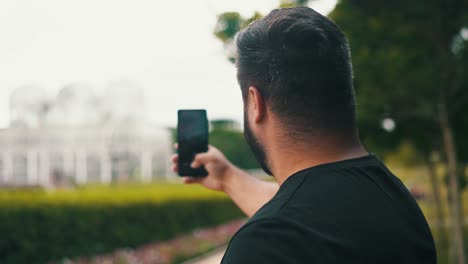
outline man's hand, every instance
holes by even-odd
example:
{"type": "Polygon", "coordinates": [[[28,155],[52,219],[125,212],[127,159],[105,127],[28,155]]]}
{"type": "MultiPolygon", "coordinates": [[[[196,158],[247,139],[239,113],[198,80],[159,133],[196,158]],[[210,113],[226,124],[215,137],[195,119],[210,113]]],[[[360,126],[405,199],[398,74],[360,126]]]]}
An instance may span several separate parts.
{"type": "MultiPolygon", "coordinates": [[[[213,146],[209,146],[208,152],[202,153],[197,154],[194,159],[191,165],[192,168],[197,168],[204,165],[209,175],[205,177],[192,177],[184,176],[184,183],[198,183],[209,189],[219,191],[225,191],[226,184],[229,179],[234,173],[238,169],[230,162],[226,158],[223,153],[213,146]]],[[[178,155],[176,154],[172,156],[172,163],[173,161],[172,169],[174,172],[178,172],[178,165],[177,167],[178,155]]]]}
{"type": "MultiPolygon", "coordinates": [[[[223,154],[213,146],[209,146],[208,152],[197,154],[191,166],[194,168],[204,165],[208,173],[207,177],[184,177],[184,183],[198,183],[209,189],[227,193],[230,197],[246,215],[250,217],[260,208],[273,197],[279,188],[277,183],[262,181],[249,175],[229,162],[223,154]]],[[[171,159],[173,163],[172,168],[173,172],[178,172],[177,162],[178,160],[178,155],[174,154],[171,159]]]]}

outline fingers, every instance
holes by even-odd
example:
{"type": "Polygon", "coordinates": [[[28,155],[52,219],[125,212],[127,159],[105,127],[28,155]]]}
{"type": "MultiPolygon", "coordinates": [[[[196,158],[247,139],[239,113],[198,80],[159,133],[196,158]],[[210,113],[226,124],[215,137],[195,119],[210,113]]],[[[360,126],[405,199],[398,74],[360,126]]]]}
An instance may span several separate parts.
{"type": "Polygon", "coordinates": [[[189,184],[198,183],[202,182],[200,181],[203,180],[203,178],[195,177],[183,177],[183,179],[184,183],[189,184]]]}
{"type": "MultiPolygon", "coordinates": [[[[208,147],[208,151],[203,153],[199,153],[194,157],[194,161],[190,164],[192,168],[197,168],[215,159],[215,157],[217,149],[210,145],[208,147]]],[[[175,154],[171,156],[171,162],[177,164],[178,160],[178,156],[179,155],[175,154]]],[[[173,165],[172,168],[175,172],[177,169],[177,165],[173,165]]],[[[178,143],[174,143],[174,148],[177,149],[178,147],[178,143]]]]}
{"type": "Polygon", "coordinates": [[[171,157],[172,167],[171,165],[171,170],[174,172],[178,173],[178,156],[177,154],[173,154],[171,157]]]}
{"type": "Polygon", "coordinates": [[[178,165],[177,164],[173,164],[171,167],[172,171],[176,173],[178,173],[178,165]]]}
{"type": "Polygon", "coordinates": [[[199,153],[195,155],[194,160],[191,164],[192,169],[193,168],[197,168],[211,161],[213,161],[214,157],[212,153],[208,152],[204,152],[206,153],[199,153]]]}
{"type": "Polygon", "coordinates": [[[177,163],[178,161],[178,154],[173,154],[171,157],[171,162],[173,163],[177,163]]]}

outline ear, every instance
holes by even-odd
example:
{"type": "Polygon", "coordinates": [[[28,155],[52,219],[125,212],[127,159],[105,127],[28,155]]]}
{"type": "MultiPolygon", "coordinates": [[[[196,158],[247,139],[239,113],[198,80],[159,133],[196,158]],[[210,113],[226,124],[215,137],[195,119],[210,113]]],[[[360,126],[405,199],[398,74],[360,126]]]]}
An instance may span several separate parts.
{"type": "Polygon", "coordinates": [[[250,86],[248,91],[249,95],[249,97],[248,95],[249,100],[251,115],[253,118],[255,123],[258,123],[262,121],[266,114],[266,106],[265,101],[259,90],[254,86],[250,86]]]}

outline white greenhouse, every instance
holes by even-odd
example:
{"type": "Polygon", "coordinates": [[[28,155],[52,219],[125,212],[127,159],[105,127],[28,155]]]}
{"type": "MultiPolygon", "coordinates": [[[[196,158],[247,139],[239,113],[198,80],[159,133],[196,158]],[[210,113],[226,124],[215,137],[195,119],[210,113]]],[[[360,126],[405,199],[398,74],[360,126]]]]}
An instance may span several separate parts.
{"type": "Polygon", "coordinates": [[[125,181],[141,181],[170,180],[177,177],[170,171],[170,157],[172,152],[171,134],[168,129],[148,125],[141,116],[144,111],[144,98],[140,88],[129,82],[119,82],[109,86],[105,93],[99,96],[94,95],[89,87],[77,84],[66,86],[55,97],[49,98],[37,87],[20,87],[11,96],[11,124],[9,128],[0,130],[0,186],[64,186],[77,184],[118,182],[125,181]]]}

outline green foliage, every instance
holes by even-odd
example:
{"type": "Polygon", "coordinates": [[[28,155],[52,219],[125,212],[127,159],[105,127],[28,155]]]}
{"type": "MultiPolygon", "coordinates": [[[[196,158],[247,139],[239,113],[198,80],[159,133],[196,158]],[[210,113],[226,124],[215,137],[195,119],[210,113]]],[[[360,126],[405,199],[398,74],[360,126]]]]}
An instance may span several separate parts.
{"type": "Polygon", "coordinates": [[[210,122],[212,130],[223,130],[235,129],[238,124],[238,123],[231,119],[218,119],[210,121],[210,122]]]}
{"type": "MultiPolygon", "coordinates": [[[[436,241],[437,257],[437,263],[440,264],[445,264],[454,263],[449,261],[450,257],[450,250],[449,245],[446,240],[445,243],[441,241],[436,241]]],[[[434,236],[437,236],[437,233],[442,232],[441,227],[432,227],[431,229],[433,233],[434,236]]],[[[465,241],[468,241],[468,229],[466,228],[465,227],[464,232],[465,241]]],[[[468,246],[465,246],[465,251],[468,252],[468,246]]]]}
{"type": "Polygon", "coordinates": [[[211,144],[221,150],[230,161],[234,164],[242,168],[247,169],[259,168],[258,164],[245,141],[243,134],[240,131],[232,129],[226,129],[221,127],[219,128],[215,128],[211,131],[210,136],[210,144],[211,144]]]}
{"type": "MultiPolygon", "coordinates": [[[[226,45],[228,45],[232,43],[237,33],[243,28],[247,26],[254,21],[262,17],[262,14],[256,11],[251,17],[245,18],[241,16],[238,12],[226,12],[218,15],[218,19],[215,27],[214,34],[216,37],[226,45]]],[[[227,58],[232,62],[234,62],[234,58],[227,58]]]]}
{"type": "Polygon", "coordinates": [[[170,130],[171,139],[173,143],[177,142],[177,129],[175,128],[168,128],[169,132],[170,130]]]}
{"type": "Polygon", "coordinates": [[[361,117],[365,119],[377,119],[384,115],[389,115],[397,117],[411,113],[425,117],[433,115],[433,111],[431,102],[437,98],[437,79],[436,57],[434,45],[422,44],[432,42],[425,29],[420,27],[420,23],[414,23],[405,18],[411,16],[411,12],[407,8],[399,9],[390,4],[370,5],[375,7],[360,8],[362,5],[354,5],[348,1],[341,1],[331,16],[347,35],[351,44],[356,76],[358,101],[361,108],[361,117]],[[426,78],[431,75],[434,78],[426,78]]]}
{"type": "Polygon", "coordinates": [[[256,11],[253,16],[250,17],[243,20],[242,24],[242,28],[244,28],[248,26],[250,24],[256,20],[257,20],[263,17],[264,16],[260,13],[256,11]]]}
{"type": "Polygon", "coordinates": [[[308,4],[311,0],[281,0],[280,3],[280,8],[284,8],[300,6],[304,6],[308,4]]]}
{"type": "MultiPolygon", "coordinates": [[[[453,117],[452,121],[454,125],[454,135],[459,146],[457,149],[458,151],[458,155],[459,159],[465,163],[468,163],[468,148],[465,146],[468,146],[468,136],[467,138],[468,132],[468,104],[464,104],[458,114],[453,117]]],[[[468,86],[468,80],[467,82],[467,88],[468,86]]],[[[468,89],[467,90],[468,93],[468,89]]]]}
{"type": "Polygon", "coordinates": [[[243,20],[241,16],[238,12],[225,12],[227,13],[223,13],[218,16],[218,21],[216,25],[214,35],[222,41],[225,42],[230,39],[233,39],[236,33],[241,29],[241,25],[243,20]]]}
{"type": "Polygon", "coordinates": [[[90,255],[107,252],[116,248],[137,246],[147,242],[168,239],[177,234],[189,231],[195,228],[218,224],[243,215],[235,205],[223,194],[206,190],[201,187],[176,184],[156,184],[147,186],[140,185],[109,187],[88,187],[76,190],[68,190],[48,192],[40,190],[32,191],[0,191],[0,263],[42,263],[67,257],[90,255]]]}
{"type": "MultiPolygon", "coordinates": [[[[371,141],[374,147],[387,149],[399,141],[411,140],[418,151],[424,154],[440,149],[442,145],[438,117],[440,104],[446,104],[452,119],[456,119],[458,115],[466,116],[466,86],[468,75],[464,74],[468,65],[468,55],[462,54],[463,48],[456,56],[451,51],[450,46],[453,38],[468,21],[463,21],[462,11],[468,14],[466,1],[448,1],[453,3],[446,7],[439,1],[363,1],[340,1],[331,16],[347,35],[351,44],[355,74],[360,127],[364,141],[371,141]],[[382,137],[379,126],[382,118],[392,117],[397,122],[397,130],[382,137]]],[[[453,122],[454,129],[458,130],[458,123],[453,122]]],[[[460,136],[456,140],[464,140],[460,136]]]]}
{"type": "Polygon", "coordinates": [[[417,166],[424,162],[423,157],[417,151],[413,144],[409,141],[403,141],[396,149],[396,150],[386,155],[385,160],[390,163],[397,164],[409,168],[417,166]]]}
{"type": "MultiPolygon", "coordinates": [[[[243,28],[247,26],[254,21],[263,17],[264,16],[260,13],[256,11],[251,17],[243,17],[237,12],[226,12],[218,15],[218,19],[214,31],[214,35],[221,41],[225,44],[231,43],[234,39],[236,34],[243,28]]],[[[308,4],[312,0],[281,0],[279,6],[281,8],[288,7],[303,6],[308,4]]],[[[232,62],[234,62],[233,58],[227,58],[232,62]]]]}

